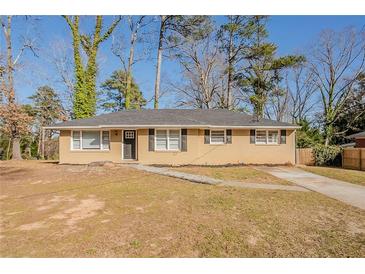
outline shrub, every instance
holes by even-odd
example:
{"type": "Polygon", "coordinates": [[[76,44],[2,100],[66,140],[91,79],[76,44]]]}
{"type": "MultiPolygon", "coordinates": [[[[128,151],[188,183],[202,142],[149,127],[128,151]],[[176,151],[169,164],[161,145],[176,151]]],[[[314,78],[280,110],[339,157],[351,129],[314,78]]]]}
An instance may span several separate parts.
{"type": "Polygon", "coordinates": [[[320,144],[318,144],[313,147],[313,153],[315,161],[315,165],[338,165],[341,161],[340,162],[341,152],[341,147],[335,146],[327,146],[320,144]]]}

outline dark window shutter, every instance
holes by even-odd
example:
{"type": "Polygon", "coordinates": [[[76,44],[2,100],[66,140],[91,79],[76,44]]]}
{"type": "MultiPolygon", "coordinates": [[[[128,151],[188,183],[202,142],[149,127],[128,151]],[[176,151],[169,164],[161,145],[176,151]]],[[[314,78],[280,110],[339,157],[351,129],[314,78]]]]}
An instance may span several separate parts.
{"type": "Polygon", "coordinates": [[[282,144],[286,144],[286,130],[281,130],[280,137],[280,143],[282,144]]]}
{"type": "Polygon", "coordinates": [[[204,144],[210,144],[210,130],[205,130],[204,140],[204,144]]]}
{"type": "Polygon", "coordinates": [[[255,130],[250,130],[250,143],[253,144],[255,143],[255,130]]]}
{"type": "Polygon", "coordinates": [[[150,151],[154,151],[154,138],[155,130],[153,129],[149,129],[149,143],[148,150],[150,151]]]}
{"type": "Polygon", "coordinates": [[[181,151],[185,151],[183,152],[187,151],[187,129],[181,129],[181,151]]]}
{"type": "Polygon", "coordinates": [[[227,129],[226,132],[226,143],[228,144],[232,144],[232,131],[231,129],[227,129]]]}

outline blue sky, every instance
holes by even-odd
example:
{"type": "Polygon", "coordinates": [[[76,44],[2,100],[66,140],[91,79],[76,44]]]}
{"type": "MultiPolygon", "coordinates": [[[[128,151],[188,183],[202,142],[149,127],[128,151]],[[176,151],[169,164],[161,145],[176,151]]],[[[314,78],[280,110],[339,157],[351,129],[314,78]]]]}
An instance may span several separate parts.
{"type": "MultiPolygon", "coordinates": [[[[18,100],[24,104],[30,101],[26,98],[34,93],[37,87],[41,85],[49,85],[60,91],[65,88],[57,80],[57,72],[50,61],[51,47],[57,40],[63,40],[71,46],[71,34],[63,18],[59,16],[40,16],[35,20],[27,20],[23,17],[15,17],[13,25],[13,42],[16,53],[20,43],[19,35],[27,33],[37,33],[38,57],[34,57],[29,51],[22,58],[20,73],[16,74],[15,81],[18,100]]],[[[365,16],[271,16],[268,25],[269,39],[278,45],[278,55],[291,54],[306,50],[315,39],[321,30],[330,28],[339,31],[348,26],[353,26],[359,29],[365,25],[365,16]]],[[[134,76],[146,99],[151,99],[153,94],[155,73],[155,62],[157,39],[152,35],[147,37],[149,44],[153,49],[148,59],[137,63],[134,69],[134,76]]],[[[100,48],[99,57],[100,63],[99,68],[98,85],[104,80],[115,70],[121,67],[120,61],[111,52],[112,39],[108,39],[100,48]]],[[[178,81],[181,76],[179,72],[179,67],[176,62],[165,58],[162,67],[162,86],[166,89],[168,81],[178,81]]],[[[174,107],[174,97],[168,94],[160,100],[160,108],[174,107]]],[[[125,20],[118,28],[114,35],[117,39],[122,33],[127,41],[129,35],[125,20]]],[[[81,27],[86,30],[93,26],[93,19],[83,17],[81,27]]],[[[219,24],[225,21],[224,16],[213,16],[214,21],[219,24]]],[[[1,45],[0,49],[2,52],[5,48],[4,38],[2,34],[0,40],[1,45]]],[[[157,22],[151,24],[147,31],[152,31],[157,28],[157,22]]],[[[109,25],[113,16],[106,16],[105,25],[109,25]]],[[[136,52],[142,52],[142,48],[138,47],[136,52]]],[[[150,102],[147,107],[153,107],[150,102]]]]}

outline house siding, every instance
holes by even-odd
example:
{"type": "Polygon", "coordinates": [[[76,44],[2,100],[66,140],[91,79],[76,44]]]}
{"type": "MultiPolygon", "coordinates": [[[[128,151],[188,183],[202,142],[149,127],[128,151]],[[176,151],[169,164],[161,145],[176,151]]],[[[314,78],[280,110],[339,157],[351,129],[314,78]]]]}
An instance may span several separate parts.
{"type": "MultiPolygon", "coordinates": [[[[137,132],[137,159],[139,163],[146,164],[177,165],[214,165],[237,164],[295,164],[295,134],[294,130],[287,130],[286,144],[274,145],[258,145],[250,143],[250,129],[232,129],[232,144],[217,145],[204,143],[204,129],[187,129],[187,151],[172,152],[170,151],[149,151],[149,129],[139,129],[137,132]]],[[[110,143],[110,151],[73,151],[70,149],[71,145],[71,131],[67,130],[62,130],[60,134],[60,163],[83,164],[98,161],[104,161],[123,162],[122,157],[122,149],[121,145],[122,135],[122,130],[111,130],[110,143]]]]}
{"type": "Polygon", "coordinates": [[[81,164],[86,164],[91,162],[100,161],[104,161],[121,162],[121,150],[122,130],[110,130],[110,149],[97,151],[95,150],[91,151],[83,150],[71,150],[71,130],[61,130],[60,134],[59,143],[59,159],[60,163],[81,164]]]}
{"type": "Polygon", "coordinates": [[[355,141],[356,145],[354,146],[357,148],[365,148],[365,138],[356,138],[355,141]]]}

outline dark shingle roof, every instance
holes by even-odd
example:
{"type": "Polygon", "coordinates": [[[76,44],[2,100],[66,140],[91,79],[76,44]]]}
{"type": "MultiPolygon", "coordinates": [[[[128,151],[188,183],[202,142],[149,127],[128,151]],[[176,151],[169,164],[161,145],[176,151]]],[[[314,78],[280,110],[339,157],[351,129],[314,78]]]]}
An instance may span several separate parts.
{"type": "Polygon", "coordinates": [[[362,132],[361,132],[347,136],[347,138],[354,139],[352,138],[356,138],[365,137],[365,131],[364,131],[362,132]]]}
{"type": "Polygon", "coordinates": [[[73,120],[55,124],[47,128],[55,128],[90,127],[114,127],[112,126],[123,127],[163,126],[210,127],[218,127],[222,126],[229,127],[253,127],[258,126],[271,127],[297,127],[292,124],[265,119],[261,119],[258,121],[251,115],[243,113],[220,109],[209,110],[195,109],[161,109],[157,110],[151,109],[144,109],[142,110],[135,110],[121,111],[112,113],[104,114],[90,118],[73,120]]]}

